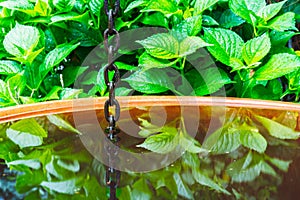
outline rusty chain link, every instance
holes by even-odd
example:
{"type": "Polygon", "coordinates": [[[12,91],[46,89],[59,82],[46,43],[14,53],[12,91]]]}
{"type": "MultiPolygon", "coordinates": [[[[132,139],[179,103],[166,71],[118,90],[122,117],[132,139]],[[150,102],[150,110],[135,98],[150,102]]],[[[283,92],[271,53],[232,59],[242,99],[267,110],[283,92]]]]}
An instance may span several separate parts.
{"type": "Polygon", "coordinates": [[[118,159],[119,144],[120,138],[116,135],[120,132],[116,126],[116,122],[120,116],[120,107],[119,103],[115,98],[115,88],[120,78],[118,67],[114,63],[114,55],[118,52],[120,45],[120,39],[119,32],[115,29],[114,24],[114,20],[118,13],[120,9],[120,0],[104,0],[104,10],[108,18],[108,28],[104,32],[104,46],[107,53],[108,59],[108,63],[104,69],[104,79],[109,91],[109,99],[105,101],[104,110],[105,118],[109,124],[105,131],[107,134],[107,139],[105,147],[107,153],[109,166],[107,167],[105,181],[110,190],[109,200],[117,200],[116,194],[116,190],[119,184],[120,180],[120,171],[115,169],[118,159]],[[109,71],[114,73],[112,80],[109,79],[109,71]],[[113,41],[109,41],[109,36],[114,36],[113,41]],[[109,111],[114,107],[114,112],[109,111]]]}

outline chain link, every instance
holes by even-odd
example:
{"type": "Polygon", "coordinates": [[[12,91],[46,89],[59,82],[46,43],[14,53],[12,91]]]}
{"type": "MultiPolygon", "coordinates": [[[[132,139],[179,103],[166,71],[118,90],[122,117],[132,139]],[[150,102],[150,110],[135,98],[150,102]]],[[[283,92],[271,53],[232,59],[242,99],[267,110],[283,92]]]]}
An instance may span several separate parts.
{"type": "Polygon", "coordinates": [[[120,171],[115,169],[118,162],[119,143],[120,139],[117,135],[119,133],[119,129],[115,126],[120,116],[120,107],[119,103],[115,98],[115,88],[119,81],[120,77],[119,71],[113,60],[115,55],[118,51],[120,46],[120,39],[119,32],[115,29],[114,20],[118,13],[120,9],[120,0],[104,0],[104,10],[108,18],[108,28],[104,32],[104,46],[108,56],[108,63],[104,70],[104,79],[109,91],[109,99],[105,101],[104,110],[105,118],[109,124],[105,131],[107,134],[106,144],[105,148],[107,153],[109,166],[107,167],[106,174],[106,183],[110,190],[110,195],[109,200],[117,200],[116,193],[116,189],[120,182],[120,178],[121,174],[120,171]],[[109,79],[109,71],[114,73],[112,80],[109,79]],[[109,36],[114,36],[113,40],[109,42],[109,36]],[[111,112],[113,106],[115,107],[114,112],[111,112]]]}

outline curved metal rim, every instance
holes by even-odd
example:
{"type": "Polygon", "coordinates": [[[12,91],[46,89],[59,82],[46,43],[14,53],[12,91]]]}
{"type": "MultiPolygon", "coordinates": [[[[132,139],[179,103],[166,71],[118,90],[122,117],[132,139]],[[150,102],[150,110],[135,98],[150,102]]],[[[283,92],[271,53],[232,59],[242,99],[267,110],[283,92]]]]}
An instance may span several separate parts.
{"type": "MultiPolygon", "coordinates": [[[[272,110],[283,110],[300,112],[300,104],[285,102],[258,100],[242,98],[208,97],[203,97],[185,96],[181,97],[175,96],[132,96],[128,97],[118,97],[121,108],[135,107],[152,106],[206,106],[231,107],[250,108],[272,110]]],[[[37,117],[55,114],[69,113],[92,110],[102,110],[107,97],[100,97],[98,98],[89,98],[70,100],[61,100],[15,106],[3,108],[0,109],[0,123],[3,123],[17,120],[25,118],[37,117]]]]}

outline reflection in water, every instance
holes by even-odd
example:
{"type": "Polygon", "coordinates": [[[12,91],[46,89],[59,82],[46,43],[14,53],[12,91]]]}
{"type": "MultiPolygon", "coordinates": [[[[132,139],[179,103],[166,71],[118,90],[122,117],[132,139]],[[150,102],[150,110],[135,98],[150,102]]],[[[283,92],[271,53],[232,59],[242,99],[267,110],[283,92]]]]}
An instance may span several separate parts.
{"type": "MultiPolygon", "coordinates": [[[[148,107],[124,110],[120,122],[122,143],[120,148],[137,156],[120,157],[119,166],[134,166],[122,169],[121,183],[118,193],[119,199],[253,199],[292,199],[299,193],[297,189],[300,183],[300,174],[299,167],[300,163],[299,126],[299,118],[297,112],[228,108],[221,114],[206,107],[199,108],[200,116],[187,115],[183,118],[180,113],[183,108],[173,107],[166,107],[164,112],[148,107]],[[131,169],[140,169],[144,167],[147,162],[148,172],[137,173],[131,169]],[[145,160],[150,152],[152,156],[150,160],[145,160]],[[154,171],[150,169],[163,167],[154,171]]],[[[73,128],[74,121],[72,115],[43,117],[6,124],[1,124],[0,135],[0,156],[11,169],[19,172],[16,178],[16,190],[21,193],[29,199],[60,199],[64,198],[81,199],[107,199],[108,191],[104,184],[105,167],[99,160],[105,159],[105,151],[98,134],[88,134],[97,132],[95,125],[91,124],[87,114],[82,113],[83,120],[73,128]]],[[[106,121],[98,117],[100,125],[105,130],[106,121]]],[[[185,112],[190,113],[196,107],[185,107],[185,112]]],[[[1,176],[1,192],[4,192],[3,180],[1,176]]],[[[103,112],[99,111],[97,116],[103,116],[103,112]]],[[[16,200],[20,195],[15,195],[16,200]]]]}

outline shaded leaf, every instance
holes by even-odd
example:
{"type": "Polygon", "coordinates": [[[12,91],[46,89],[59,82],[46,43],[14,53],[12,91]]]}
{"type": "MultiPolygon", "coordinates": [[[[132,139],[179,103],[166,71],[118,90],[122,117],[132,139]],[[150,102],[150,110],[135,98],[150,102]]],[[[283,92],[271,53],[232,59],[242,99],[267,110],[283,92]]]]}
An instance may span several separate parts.
{"type": "Polygon", "coordinates": [[[232,28],[240,25],[244,23],[246,21],[242,19],[242,18],[238,16],[229,9],[225,10],[222,14],[220,18],[220,22],[219,22],[222,27],[227,28],[232,28]]]}

